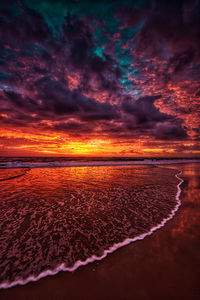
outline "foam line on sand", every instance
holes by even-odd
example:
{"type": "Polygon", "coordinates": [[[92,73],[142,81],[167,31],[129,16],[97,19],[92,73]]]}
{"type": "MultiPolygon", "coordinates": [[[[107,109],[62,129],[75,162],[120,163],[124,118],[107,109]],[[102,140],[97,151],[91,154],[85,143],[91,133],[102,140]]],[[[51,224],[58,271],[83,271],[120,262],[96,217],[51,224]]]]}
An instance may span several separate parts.
{"type": "Polygon", "coordinates": [[[72,267],[66,267],[65,263],[60,264],[56,269],[52,270],[47,270],[43,272],[42,272],[37,276],[30,276],[25,279],[18,279],[12,282],[4,282],[0,284],[0,289],[5,289],[13,287],[17,285],[24,285],[30,282],[34,282],[39,280],[40,279],[50,275],[54,275],[60,272],[61,271],[67,271],[72,272],[74,271],[81,266],[83,266],[93,262],[101,260],[107,256],[108,254],[113,252],[122,247],[138,240],[143,240],[145,237],[150,235],[155,231],[163,227],[166,223],[168,221],[173,218],[178,209],[181,204],[180,198],[181,190],[180,186],[183,182],[184,180],[178,176],[183,172],[179,171],[175,176],[179,181],[177,188],[176,199],[177,203],[171,212],[167,217],[163,219],[161,223],[151,228],[149,232],[141,234],[142,235],[137,236],[134,238],[128,238],[123,241],[124,242],[117,243],[112,246],[104,251],[104,253],[100,257],[95,255],[91,256],[84,261],[77,260],[75,263],[72,267]]]}

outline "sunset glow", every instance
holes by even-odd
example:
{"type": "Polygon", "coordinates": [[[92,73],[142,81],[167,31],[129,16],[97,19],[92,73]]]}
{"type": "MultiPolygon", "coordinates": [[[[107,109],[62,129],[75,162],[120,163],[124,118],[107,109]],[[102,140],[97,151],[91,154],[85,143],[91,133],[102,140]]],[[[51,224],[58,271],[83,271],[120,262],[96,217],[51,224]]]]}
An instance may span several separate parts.
{"type": "Polygon", "coordinates": [[[0,101],[0,156],[134,156],[180,156],[199,157],[200,153],[199,141],[200,137],[200,84],[199,21],[198,16],[199,2],[179,4],[165,1],[114,1],[91,4],[89,0],[83,2],[69,1],[35,1],[23,0],[7,4],[5,0],[1,4],[1,14],[2,18],[0,38],[1,42],[0,101]]]}

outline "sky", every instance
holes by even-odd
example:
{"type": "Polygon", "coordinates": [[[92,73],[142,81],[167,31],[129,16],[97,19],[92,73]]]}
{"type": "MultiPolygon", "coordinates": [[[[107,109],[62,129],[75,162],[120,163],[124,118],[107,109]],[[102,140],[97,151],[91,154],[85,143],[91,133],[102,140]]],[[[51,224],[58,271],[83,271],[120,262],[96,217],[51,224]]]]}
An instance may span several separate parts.
{"type": "Polygon", "coordinates": [[[0,1],[0,156],[115,156],[138,157],[151,156],[186,157],[200,156],[200,0],[171,1],[153,0],[109,0],[105,1],[79,0],[36,0],[12,1],[0,1]]]}

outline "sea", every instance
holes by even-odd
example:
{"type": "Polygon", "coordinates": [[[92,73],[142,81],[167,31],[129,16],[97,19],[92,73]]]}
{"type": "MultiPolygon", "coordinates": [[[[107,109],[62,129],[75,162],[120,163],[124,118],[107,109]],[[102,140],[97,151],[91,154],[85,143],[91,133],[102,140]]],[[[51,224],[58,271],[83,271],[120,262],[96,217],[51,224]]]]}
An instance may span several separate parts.
{"type": "Polygon", "coordinates": [[[134,158],[83,158],[7,157],[0,157],[0,288],[4,289],[17,285],[22,285],[32,281],[36,281],[43,277],[56,274],[61,271],[74,271],[79,267],[97,260],[101,260],[109,254],[121,247],[144,238],[165,225],[167,221],[173,218],[181,204],[180,200],[182,179],[179,165],[187,163],[192,164],[198,163],[200,159],[134,158]]]}

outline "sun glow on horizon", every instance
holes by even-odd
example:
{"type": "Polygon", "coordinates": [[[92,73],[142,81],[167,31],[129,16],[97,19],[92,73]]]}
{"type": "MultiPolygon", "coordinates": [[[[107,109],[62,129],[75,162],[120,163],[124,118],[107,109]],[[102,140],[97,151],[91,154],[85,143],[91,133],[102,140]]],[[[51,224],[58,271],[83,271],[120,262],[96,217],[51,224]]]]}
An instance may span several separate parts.
{"type": "MultiPolygon", "coordinates": [[[[0,133],[0,156],[36,156],[40,155],[45,156],[98,156],[105,157],[114,156],[118,157],[120,156],[124,157],[155,156],[171,156],[179,155],[177,150],[182,145],[181,141],[176,143],[172,149],[172,144],[167,142],[163,143],[153,141],[147,145],[147,139],[120,141],[117,139],[103,139],[97,138],[85,140],[76,138],[71,138],[63,134],[59,134],[55,132],[37,133],[24,132],[19,130],[13,130],[7,131],[5,130],[0,133]]],[[[184,151],[185,155],[200,155],[200,150],[195,149],[191,151],[190,149],[194,145],[189,141],[185,145],[184,151]]]]}

